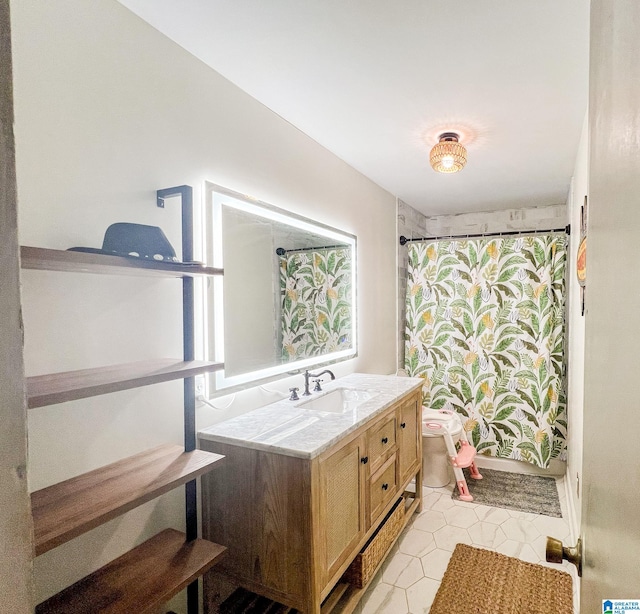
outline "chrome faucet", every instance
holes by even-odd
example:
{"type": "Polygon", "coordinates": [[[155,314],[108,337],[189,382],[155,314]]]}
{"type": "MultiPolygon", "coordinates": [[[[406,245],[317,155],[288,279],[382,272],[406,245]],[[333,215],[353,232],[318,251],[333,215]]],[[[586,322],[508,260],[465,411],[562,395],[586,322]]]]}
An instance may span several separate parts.
{"type": "MultiPolygon", "coordinates": [[[[318,378],[325,374],[329,374],[331,379],[331,380],[335,380],[335,376],[332,371],[327,369],[317,374],[310,373],[307,369],[304,374],[305,381],[305,385],[304,389],[303,396],[307,396],[311,395],[309,388],[309,378],[313,377],[318,378]]],[[[321,391],[320,384],[320,380],[316,380],[316,387],[313,389],[316,391],[321,391]]]]}

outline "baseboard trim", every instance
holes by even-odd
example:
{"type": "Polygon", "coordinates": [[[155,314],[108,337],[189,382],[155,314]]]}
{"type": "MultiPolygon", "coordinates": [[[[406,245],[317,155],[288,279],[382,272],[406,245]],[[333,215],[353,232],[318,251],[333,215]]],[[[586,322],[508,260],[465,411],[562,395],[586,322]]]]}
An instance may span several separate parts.
{"type": "Polygon", "coordinates": [[[548,468],[543,469],[526,462],[513,459],[489,457],[479,454],[476,458],[476,463],[478,467],[516,473],[554,477],[560,477],[565,476],[566,470],[566,462],[556,459],[552,459],[548,468]]]}

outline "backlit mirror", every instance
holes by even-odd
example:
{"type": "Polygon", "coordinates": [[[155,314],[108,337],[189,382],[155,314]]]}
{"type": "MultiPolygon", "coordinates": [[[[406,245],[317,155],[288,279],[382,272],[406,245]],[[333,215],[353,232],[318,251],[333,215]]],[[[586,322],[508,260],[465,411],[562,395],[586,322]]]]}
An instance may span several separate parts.
{"type": "Polygon", "coordinates": [[[209,359],[225,363],[225,370],[213,374],[215,391],[243,386],[288,372],[354,356],[357,350],[355,297],[356,241],[354,236],[207,182],[205,216],[207,261],[224,270],[224,276],[213,279],[206,293],[206,348],[209,359]]]}

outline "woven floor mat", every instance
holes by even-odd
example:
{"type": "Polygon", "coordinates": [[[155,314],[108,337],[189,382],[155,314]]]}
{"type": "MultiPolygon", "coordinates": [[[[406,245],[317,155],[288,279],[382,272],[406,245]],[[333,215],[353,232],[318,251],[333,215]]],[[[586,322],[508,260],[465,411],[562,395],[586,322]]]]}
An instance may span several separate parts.
{"type": "Polygon", "coordinates": [[[573,613],[572,577],[565,572],[526,562],[491,551],[462,544],[458,544],[453,552],[429,614],[451,614],[458,611],[467,614],[548,614],[552,612],[567,614],[573,613]]]}
{"type": "MultiPolygon", "coordinates": [[[[482,480],[473,480],[466,468],[464,471],[469,491],[476,503],[497,507],[535,513],[555,517],[562,517],[561,508],[555,479],[550,477],[522,474],[481,468],[480,471],[483,476],[482,480]]],[[[459,499],[459,493],[456,487],[452,494],[452,498],[459,499]]]]}

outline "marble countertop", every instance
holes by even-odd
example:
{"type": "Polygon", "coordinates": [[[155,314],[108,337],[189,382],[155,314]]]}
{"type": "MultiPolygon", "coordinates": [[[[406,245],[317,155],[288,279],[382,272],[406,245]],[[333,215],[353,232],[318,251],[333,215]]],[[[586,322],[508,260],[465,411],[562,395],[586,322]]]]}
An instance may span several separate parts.
{"type": "Polygon", "coordinates": [[[390,406],[399,398],[419,388],[425,382],[418,378],[364,374],[352,374],[323,384],[323,391],[315,393],[309,397],[301,397],[299,401],[281,400],[262,407],[199,431],[197,436],[201,439],[226,443],[308,459],[313,458],[390,406]],[[300,405],[340,388],[367,392],[372,396],[353,408],[341,413],[306,409],[300,405]]]}

